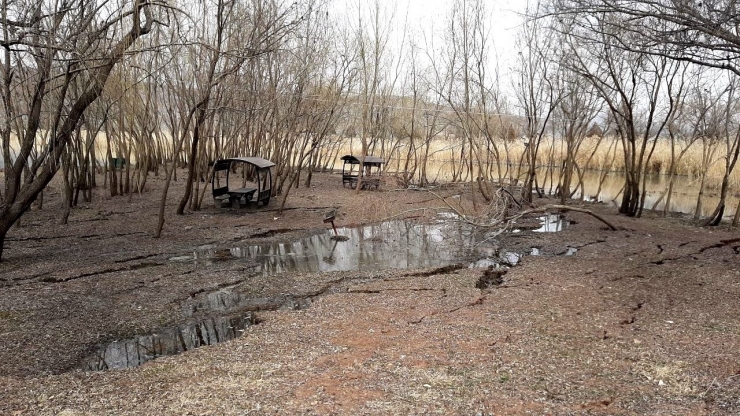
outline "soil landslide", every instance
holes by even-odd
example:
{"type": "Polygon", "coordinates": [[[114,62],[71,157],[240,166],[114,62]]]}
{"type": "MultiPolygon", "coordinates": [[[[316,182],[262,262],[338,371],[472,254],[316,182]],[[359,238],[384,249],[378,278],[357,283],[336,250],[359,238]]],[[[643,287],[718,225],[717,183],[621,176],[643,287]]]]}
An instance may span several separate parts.
{"type": "Polygon", "coordinates": [[[556,233],[512,232],[499,237],[501,246],[526,255],[504,275],[485,268],[454,267],[314,273],[287,272],[268,277],[253,272],[248,262],[212,259],[206,265],[192,259],[199,247],[215,250],[263,242],[289,242],[312,233],[331,230],[322,220],[326,212],[337,208],[336,226],[367,224],[398,217],[417,217],[420,222],[448,204],[462,210],[472,205],[466,185],[443,187],[434,192],[397,190],[388,182],[377,192],[342,189],[339,175],[315,174],[312,187],[292,189],[284,211],[279,215],[280,195],[263,209],[217,209],[207,200],[202,210],[178,216],[172,214],[182,193],[181,180],[171,188],[163,237],[153,239],[162,182],[154,177],[144,194],[110,198],[100,189],[92,202],[73,209],[68,225],[58,225],[58,194],[47,190],[44,209],[33,209],[8,235],[0,271],[0,415],[38,415],[451,414],[602,414],[606,415],[681,414],[740,415],[740,234],[728,228],[701,228],[682,218],[625,218],[609,205],[584,205],[620,228],[612,232],[595,218],[580,212],[563,213],[571,225],[556,233]],[[221,289],[262,300],[250,304],[258,323],[246,328],[241,337],[122,370],[84,371],[81,364],[102,344],[176,325],[198,316],[195,305],[221,289]]]}

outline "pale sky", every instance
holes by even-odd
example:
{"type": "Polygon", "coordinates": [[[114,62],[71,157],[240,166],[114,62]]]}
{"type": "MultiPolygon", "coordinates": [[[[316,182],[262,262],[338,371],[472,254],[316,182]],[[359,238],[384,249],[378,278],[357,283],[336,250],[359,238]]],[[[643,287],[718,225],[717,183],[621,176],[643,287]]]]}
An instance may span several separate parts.
{"type": "MultiPolygon", "coordinates": [[[[434,42],[437,48],[443,43],[441,31],[446,27],[446,20],[454,1],[446,0],[379,0],[382,9],[381,16],[389,15],[395,7],[395,14],[393,18],[393,25],[395,29],[391,42],[397,44],[401,44],[402,28],[417,34],[417,38],[422,43],[420,32],[428,36],[434,36],[434,42]]],[[[489,46],[491,65],[496,65],[502,76],[502,83],[508,84],[504,79],[514,65],[516,57],[515,46],[515,41],[523,19],[521,15],[525,12],[528,0],[484,0],[485,11],[489,18],[487,26],[489,30],[491,42],[489,46]]],[[[330,13],[339,19],[339,24],[344,19],[356,20],[358,4],[365,10],[373,8],[374,0],[331,0],[330,13]]],[[[395,44],[392,49],[398,49],[395,44]]],[[[507,88],[506,84],[500,87],[507,88]]]]}
{"type": "MultiPolygon", "coordinates": [[[[379,0],[383,9],[390,10],[395,6],[395,21],[396,25],[402,24],[408,13],[408,28],[415,30],[426,30],[436,27],[442,28],[445,23],[445,19],[448,14],[453,2],[449,0],[379,0]]],[[[486,13],[490,16],[489,25],[492,37],[495,39],[496,49],[507,52],[514,49],[514,40],[522,20],[520,14],[525,11],[528,0],[485,0],[486,13]]],[[[358,2],[361,2],[363,8],[369,8],[371,0],[333,0],[331,8],[335,15],[341,15],[351,10],[356,10],[358,2]]]]}
{"type": "MultiPolygon", "coordinates": [[[[486,0],[485,4],[486,10],[491,19],[490,24],[491,32],[496,44],[496,49],[511,50],[522,18],[517,14],[525,11],[527,0],[486,0]]],[[[398,11],[397,19],[402,20],[407,9],[408,11],[410,25],[424,26],[432,22],[437,26],[442,26],[453,3],[448,0],[382,0],[390,4],[395,3],[398,11]]]]}

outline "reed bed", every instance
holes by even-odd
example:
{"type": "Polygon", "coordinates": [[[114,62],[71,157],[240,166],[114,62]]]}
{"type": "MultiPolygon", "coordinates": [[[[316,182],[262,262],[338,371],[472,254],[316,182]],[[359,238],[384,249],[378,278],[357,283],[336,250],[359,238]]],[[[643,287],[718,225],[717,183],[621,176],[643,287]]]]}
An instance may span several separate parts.
{"type": "MultiPolygon", "coordinates": [[[[726,150],[721,142],[711,146],[698,141],[693,143],[678,161],[679,155],[686,147],[686,143],[677,143],[674,150],[676,161],[675,174],[691,181],[699,181],[706,167],[705,189],[719,189],[724,175],[726,150]],[[713,148],[707,166],[703,166],[704,152],[713,148]]],[[[618,138],[608,137],[602,138],[590,137],[583,140],[576,157],[579,168],[587,170],[623,172],[625,163],[623,150],[618,138]]],[[[460,164],[460,157],[463,144],[459,141],[438,138],[431,141],[427,164],[432,167],[428,174],[432,180],[435,176],[448,180],[452,173],[446,171],[460,164]]],[[[566,156],[565,142],[547,137],[543,139],[540,145],[537,162],[539,167],[562,166],[566,156]]],[[[660,140],[656,145],[648,165],[648,174],[668,175],[671,165],[671,143],[667,140],[660,140]]],[[[516,140],[505,143],[497,143],[501,164],[516,167],[522,159],[526,147],[522,141],[516,140]]],[[[396,146],[385,146],[395,151],[380,155],[376,146],[375,156],[384,156],[388,162],[387,170],[394,172],[401,171],[407,154],[407,145],[402,143],[396,146]]],[[[359,140],[352,140],[353,147],[348,140],[338,154],[360,154],[359,140]]],[[[493,155],[486,155],[486,143],[480,139],[476,145],[483,150],[479,155],[484,162],[497,163],[493,155]]],[[[740,169],[735,169],[729,178],[731,190],[740,188],[740,169]]],[[[341,162],[335,162],[334,167],[341,168],[341,162]]],[[[420,156],[422,150],[417,150],[420,156]]]]}

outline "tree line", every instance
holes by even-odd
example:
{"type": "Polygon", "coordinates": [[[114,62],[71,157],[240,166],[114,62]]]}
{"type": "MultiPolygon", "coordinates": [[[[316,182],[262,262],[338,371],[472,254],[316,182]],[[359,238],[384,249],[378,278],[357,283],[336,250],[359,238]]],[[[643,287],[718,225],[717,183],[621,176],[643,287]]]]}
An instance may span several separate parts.
{"type": "Polygon", "coordinates": [[[653,156],[657,145],[669,147],[668,186],[662,197],[669,201],[680,163],[690,149],[700,148],[703,156],[698,170],[703,180],[710,165],[721,163],[720,203],[704,223],[718,225],[723,218],[740,147],[740,122],[736,100],[740,39],[733,33],[738,22],[735,0],[626,2],[606,0],[547,0],[529,4],[522,21],[510,71],[497,65],[489,10],[483,0],[455,0],[449,7],[439,32],[404,20],[403,7],[357,0],[341,15],[329,0],[203,0],[196,2],[172,0],[1,0],[0,123],[4,186],[0,194],[0,259],[6,233],[34,203],[42,206],[44,190],[56,176],[63,185],[62,224],[79,200],[90,201],[97,186],[114,196],[133,196],[144,191],[149,174],[165,177],[156,236],[164,230],[169,183],[184,175],[185,187],[175,213],[201,209],[214,159],[240,155],[258,155],[276,162],[273,191],[282,209],[292,188],[310,184],[313,171],[330,168],[342,149],[357,141],[361,159],[370,154],[396,159],[396,174],[401,184],[426,186],[434,180],[428,162],[440,139],[450,144],[453,180],[470,182],[475,203],[493,200],[502,177],[517,185],[524,202],[543,191],[538,169],[545,164],[562,202],[583,190],[583,173],[599,147],[621,157],[625,178],[619,209],[625,215],[640,216],[645,208],[646,179],[655,168],[653,156]],[[555,142],[564,150],[553,160],[555,142]]]}

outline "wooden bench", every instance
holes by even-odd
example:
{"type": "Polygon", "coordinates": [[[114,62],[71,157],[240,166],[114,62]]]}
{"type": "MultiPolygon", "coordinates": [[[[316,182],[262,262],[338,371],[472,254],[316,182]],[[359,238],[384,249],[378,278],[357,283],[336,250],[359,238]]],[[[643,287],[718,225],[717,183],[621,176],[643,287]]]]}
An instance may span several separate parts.
{"type": "Polygon", "coordinates": [[[228,187],[223,187],[219,188],[213,188],[213,195],[214,201],[217,207],[221,208],[227,203],[231,204],[230,197],[228,190],[228,187]]]}
{"type": "Polygon", "coordinates": [[[380,178],[375,177],[377,178],[363,178],[361,189],[374,189],[376,190],[379,189],[380,183],[380,178]]]}

